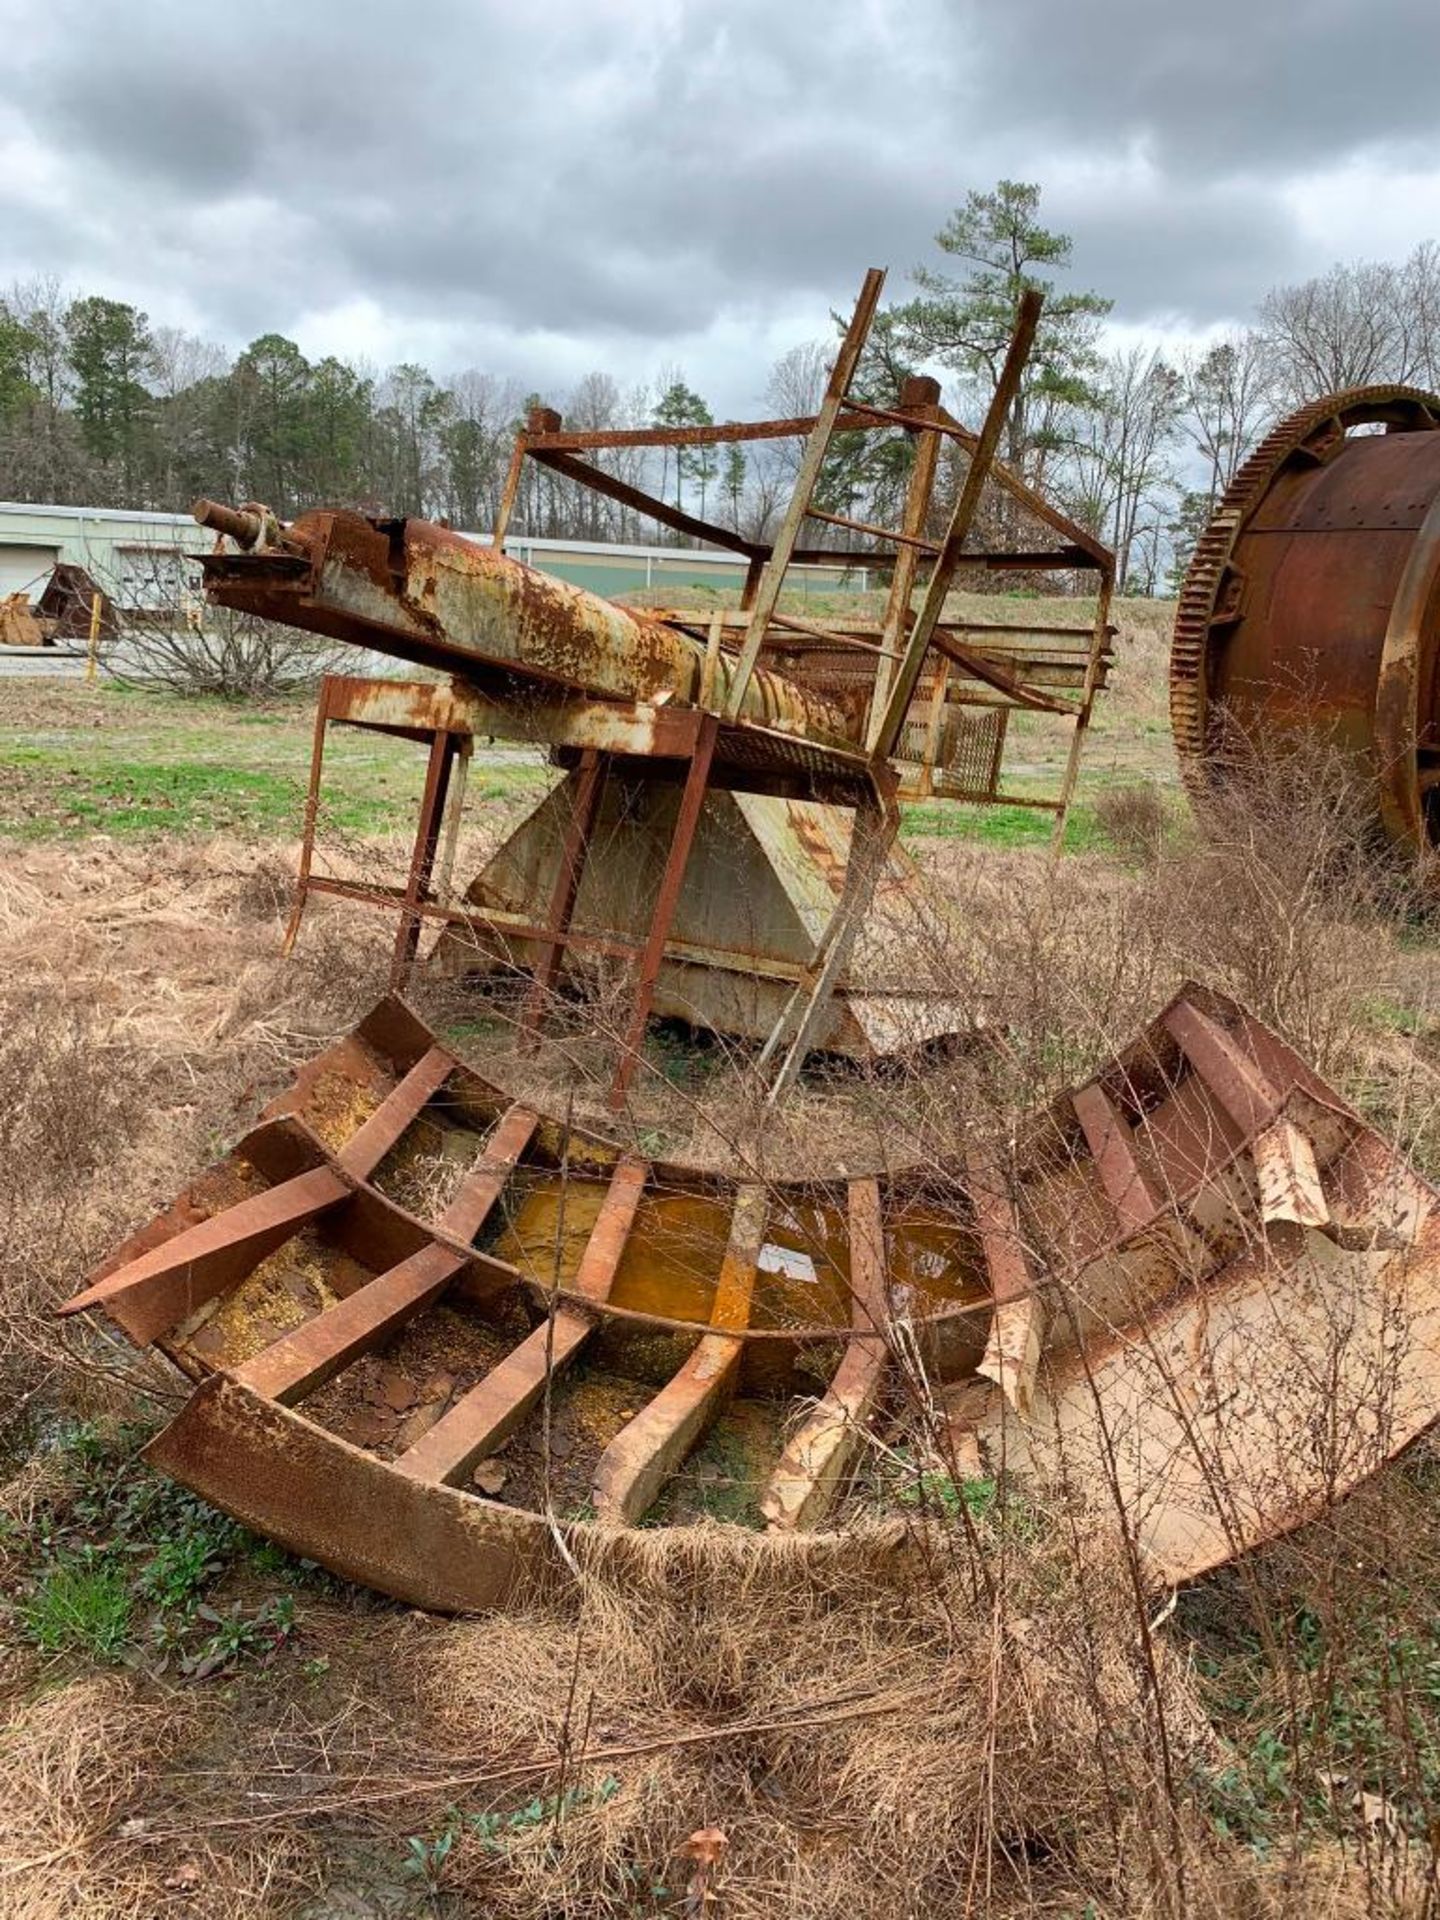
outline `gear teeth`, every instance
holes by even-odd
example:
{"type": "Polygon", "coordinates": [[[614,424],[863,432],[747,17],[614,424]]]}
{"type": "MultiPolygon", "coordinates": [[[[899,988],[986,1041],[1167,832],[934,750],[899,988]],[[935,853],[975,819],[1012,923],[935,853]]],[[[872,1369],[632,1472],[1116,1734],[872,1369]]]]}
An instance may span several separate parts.
{"type": "Polygon", "coordinates": [[[1208,751],[1205,675],[1212,620],[1221,583],[1241,532],[1259,508],[1285,461],[1329,420],[1347,427],[1380,418],[1398,406],[1412,409],[1420,416],[1415,427],[1436,428],[1431,395],[1407,386],[1383,385],[1332,393],[1296,411],[1275,426],[1238,469],[1194,551],[1179,597],[1171,644],[1169,699],[1172,731],[1182,779],[1193,804],[1202,808],[1213,772],[1208,751]]]}

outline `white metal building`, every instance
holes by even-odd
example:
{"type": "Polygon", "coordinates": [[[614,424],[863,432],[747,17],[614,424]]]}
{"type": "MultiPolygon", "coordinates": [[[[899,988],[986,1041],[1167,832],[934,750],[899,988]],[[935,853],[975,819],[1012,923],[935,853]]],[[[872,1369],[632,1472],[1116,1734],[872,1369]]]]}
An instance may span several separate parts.
{"type": "MultiPolygon", "coordinates": [[[[186,515],[67,506],[0,503],[0,596],[25,589],[36,600],[57,560],[83,565],[123,613],[161,604],[175,607],[197,579],[186,560],[211,548],[215,537],[186,515]]],[[[507,552],[541,570],[609,597],[642,592],[662,594],[668,586],[738,587],[744,578],[745,558],[713,549],[638,546],[518,537],[507,540],[507,552]]],[[[866,569],[804,569],[796,582],[820,592],[868,587],[873,577],[866,569]]]]}

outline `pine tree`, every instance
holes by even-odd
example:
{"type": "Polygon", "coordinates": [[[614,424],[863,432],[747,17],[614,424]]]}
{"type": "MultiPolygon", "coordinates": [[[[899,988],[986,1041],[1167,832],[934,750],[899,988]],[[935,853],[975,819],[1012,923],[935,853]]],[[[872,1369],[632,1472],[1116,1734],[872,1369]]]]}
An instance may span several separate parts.
{"type": "Polygon", "coordinates": [[[118,478],[120,498],[128,504],[136,499],[144,443],[154,412],[154,400],[144,382],[152,367],[154,349],[147,316],[130,305],[96,295],[73,301],[65,315],[66,352],[75,383],[75,407],[85,448],[118,478]]]}

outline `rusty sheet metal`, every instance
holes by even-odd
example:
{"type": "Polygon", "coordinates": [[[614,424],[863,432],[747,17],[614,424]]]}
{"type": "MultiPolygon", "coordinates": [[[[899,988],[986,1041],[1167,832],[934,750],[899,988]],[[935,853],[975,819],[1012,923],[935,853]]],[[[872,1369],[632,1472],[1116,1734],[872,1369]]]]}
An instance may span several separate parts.
{"type": "Polygon", "coordinates": [[[442,686],[427,682],[378,680],[358,676],[326,675],[327,719],[334,724],[373,728],[419,739],[436,730],[538,747],[597,751],[631,756],[684,757],[693,733],[693,716],[670,706],[636,702],[492,698],[458,678],[442,686]]]}
{"type": "MultiPolygon", "coordinates": [[[[712,787],[705,800],[675,906],[655,988],[654,1013],[762,1043],[773,1029],[791,989],[809,964],[842,892],[853,818],[845,808],[712,787]]],[[[908,857],[898,847],[889,854],[878,893],[890,937],[882,962],[877,932],[864,963],[842,977],[814,1044],[824,1050],[859,1058],[913,1047],[970,1028],[973,1010],[942,984],[927,982],[922,906],[935,915],[908,857]],[[897,900],[912,902],[915,925],[895,932],[897,900]]],[[[581,810],[583,774],[576,771],[539,805],[492,857],[465,894],[465,905],[487,917],[489,929],[454,924],[442,932],[428,963],[442,977],[534,971],[545,944],[531,929],[544,920],[533,903],[553,900],[568,832],[581,810]]],[[[562,975],[581,979],[598,964],[594,941],[620,952],[638,950],[655,911],[661,860],[681,803],[677,784],[610,782],[591,834],[605,855],[584,864],[569,922],[576,937],[562,975]]]]}
{"type": "Polygon", "coordinates": [[[1275,741],[1313,741],[1322,754],[1337,754],[1356,776],[1378,830],[1392,842],[1419,849],[1440,837],[1440,498],[1440,397],[1405,387],[1377,387],[1334,394],[1308,405],[1277,427],[1240,471],[1196,550],[1180,599],[1171,657],[1171,721],[1188,786],[1199,801],[1275,741]]]}
{"type": "Polygon", "coordinates": [[[66,1311],[94,1308],[171,1356],[200,1386],[148,1456],[178,1479],[292,1549],[414,1604],[457,1611],[491,1608],[553,1576],[558,1554],[539,1490],[568,1475],[554,1501],[595,1497],[604,1526],[644,1518],[732,1395],[774,1448],[756,1472],[756,1516],[777,1529],[824,1524],[873,1413],[903,1406],[902,1380],[916,1353],[948,1396],[957,1455],[1088,1501],[1097,1524],[1125,1524],[1154,1583],[1189,1578],[1327,1509],[1440,1417],[1440,1198],[1263,1026],[1234,1004],[1190,985],[1120,1057],[1019,1130],[1013,1149],[968,1151],[951,1162],[756,1187],[679,1163],[627,1158],[618,1144],[524,1113],[458,1059],[441,1075],[433,1034],[393,999],[309,1065],[265,1124],[126,1245],[66,1311]],[[297,1154],[321,1171],[364,1165],[366,1176],[278,1244],[255,1242],[246,1209],[292,1177],[297,1154]],[[158,1326],[153,1273],[185,1270],[198,1224],[232,1266],[205,1298],[175,1296],[158,1326]],[[555,1374],[544,1421],[536,1356],[556,1334],[588,1356],[583,1381],[555,1374]],[[453,1167],[457,1196],[448,1201],[419,1172],[453,1167]],[[553,1431],[566,1441],[537,1480],[536,1450],[553,1431]],[[787,1447],[791,1413],[816,1411],[787,1447]],[[462,1477],[478,1457],[489,1495],[462,1477]]]}

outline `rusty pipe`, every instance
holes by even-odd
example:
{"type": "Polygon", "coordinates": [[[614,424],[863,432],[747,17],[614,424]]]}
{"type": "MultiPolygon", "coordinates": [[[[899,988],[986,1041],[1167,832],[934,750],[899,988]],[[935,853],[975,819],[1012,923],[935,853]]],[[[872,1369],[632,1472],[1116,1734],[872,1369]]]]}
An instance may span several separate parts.
{"type": "Polygon", "coordinates": [[[192,503],[192,517],[201,525],[228,537],[244,550],[251,550],[258,544],[265,530],[265,515],[256,509],[237,508],[202,497],[192,503]]]}

